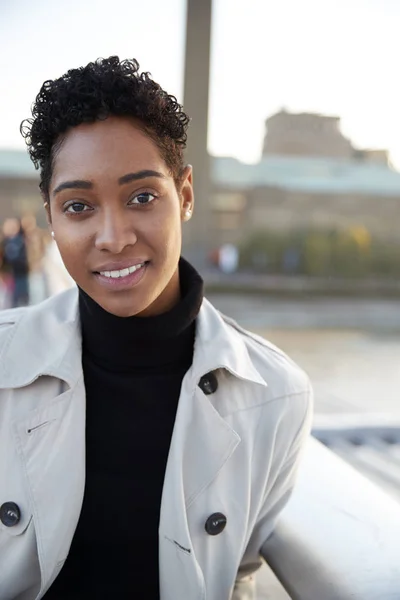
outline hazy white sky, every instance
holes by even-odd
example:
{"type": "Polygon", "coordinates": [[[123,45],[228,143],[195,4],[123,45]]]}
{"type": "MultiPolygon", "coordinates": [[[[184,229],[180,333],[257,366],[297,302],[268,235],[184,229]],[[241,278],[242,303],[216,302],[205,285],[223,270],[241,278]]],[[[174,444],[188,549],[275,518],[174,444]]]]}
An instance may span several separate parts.
{"type": "MultiPolygon", "coordinates": [[[[283,106],[292,111],[316,111],[342,116],[342,129],[359,147],[388,147],[395,163],[400,168],[400,80],[398,67],[400,52],[400,0],[229,0],[214,0],[209,141],[209,149],[213,154],[234,156],[249,162],[258,160],[261,149],[265,118],[283,106]]],[[[136,57],[143,69],[149,70],[162,86],[182,100],[184,35],[186,0],[4,0],[0,0],[0,147],[24,148],[19,132],[19,122],[30,114],[30,106],[43,81],[60,75],[69,68],[80,66],[100,56],[136,57]]]]}

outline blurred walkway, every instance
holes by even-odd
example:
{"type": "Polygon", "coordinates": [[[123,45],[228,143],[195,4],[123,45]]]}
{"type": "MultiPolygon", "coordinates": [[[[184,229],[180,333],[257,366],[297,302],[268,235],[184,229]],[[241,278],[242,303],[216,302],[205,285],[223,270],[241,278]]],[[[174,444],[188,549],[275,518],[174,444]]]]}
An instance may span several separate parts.
{"type": "Polygon", "coordinates": [[[225,292],[231,290],[235,292],[246,291],[255,293],[266,292],[275,295],[299,295],[308,293],[314,295],[330,295],[335,296],[346,295],[359,297],[363,295],[369,296],[373,295],[395,297],[400,297],[400,281],[395,278],[385,280],[377,279],[357,279],[333,277],[311,277],[299,275],[275,275],[240,272],[227,274],[215,269],[209,269],[202,272],[207,288],[216,292],[220,291],[225,292]]]}

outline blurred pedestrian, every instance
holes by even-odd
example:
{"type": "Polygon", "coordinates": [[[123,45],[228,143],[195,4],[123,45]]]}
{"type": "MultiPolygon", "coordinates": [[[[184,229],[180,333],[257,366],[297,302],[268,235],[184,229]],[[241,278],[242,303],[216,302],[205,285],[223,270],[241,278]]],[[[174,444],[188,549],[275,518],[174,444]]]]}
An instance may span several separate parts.
{"type": "Polygon", "coordinates": [[[2,232],[0,232],[0,310],[2,310],[11,307],[11,276],[8,272],[6,266],[4,265],[3,248],[3,241],[2,232]]]}
{"type": "Polygon", "coordinates": [[[311,392],[308,378],[285,354],[220,314],[203,296],[203,279],[181,255],[181,229],[193,214],[192,167],[182,162],[189,119],[179,104],[145,73],[139,73],[138,63],[111,57],[68,72],[64,77],[44,83],[33,107],[33,118],[23,125],[31,157],[40,168],[40,184],[52,232],[65,266],[77,285],[37,306],[8,313],[0,330],[0,455],[8,458],[0,470],[1,526],[0,565],[5,565],[0,580],[8,598],[62,600],[141,598],[163,600],[253,598],[253,571],[261,564],[260,553],[293,489],[301,449],[310,430],[311,392]]]}
{"type": "Polygon", "coordinates": [[[219,264],[220,270],[224,273],[229,274],[233,274],[237,270],[239,259],[239,253],[237,247],[233,244],[228,244],[228,243],[221,246],[219,253],[219,264]]]}
{"type": "Polygon", "coordinates": [[[21,222],[22,229],[24,233],[27,253],[29,277],[29,298],[30,304],[35,304],[45,299],[46,295],[45,277],[43,265],[43,261],[46,248],[45,237],[44,231],[38,227],[35,215],[31,214],[27,214],[22,217],[21,222]]]}
{"type": "Polygon", "coordinates": [[[3,227],[2,253],[3,267],[4,271],[9,277],[9,285],[12,286],[11,296],[12,300],[11,303],[12,307],[26,306],[29,302],[29,284],[28,280],[29,270],[26,239],[20,220],[16,218],[9,218],[5,220],[3,227]]]}

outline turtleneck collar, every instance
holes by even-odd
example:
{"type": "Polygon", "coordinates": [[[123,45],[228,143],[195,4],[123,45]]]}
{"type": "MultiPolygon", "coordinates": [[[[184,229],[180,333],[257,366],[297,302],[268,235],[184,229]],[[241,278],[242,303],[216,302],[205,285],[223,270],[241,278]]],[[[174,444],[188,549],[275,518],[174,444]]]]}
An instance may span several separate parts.
{"type": "Polygon", "coordinates": [[[83,291],[79,288],[79,305],[83,343],[83,358],[87,357],[109,371],[131,371],[137,369],[149,369],[157,367],[169,367],[186,362],[188,368],[192,360],[195,329],[195,320],[199,312],[203,297],[203,280],[197,272],[188,262],[181,258],[179,264],[181,299],[172,309],[165,313],[152,317],[119,317],[107,312],[83,291]]]}

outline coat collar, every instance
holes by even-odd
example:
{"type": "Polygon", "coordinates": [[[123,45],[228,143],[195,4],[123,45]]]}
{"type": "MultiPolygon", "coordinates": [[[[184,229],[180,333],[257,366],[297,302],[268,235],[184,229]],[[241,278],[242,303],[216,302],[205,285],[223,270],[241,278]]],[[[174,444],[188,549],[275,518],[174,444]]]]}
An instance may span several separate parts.
{"type": "Polygon", "coordinates": [[[225,369],[238,378],[266,386],[266,383],[254,365],[249,355],[242,330],[237,326],[235,322],[223,316],[208,300],[204,299],[198,316],[197,323],[193,363],[193,374],[197,384],[200,378],[207,373],[219,369],[225,369]]]}
{"type": "MultiPolygon", "coordinates": [[[[27,385],[42,375],[53,376],[65,381],[72,388],[81,373],[81,339],[77,288],[73,288],[30,308],[5,311],[0,317],[0,387],[15,388],[27,385]]],[[[242,333],[231,324],[204,298],[197,320],[196,335],[192,373],[194,386],[208,372],[223,368],[239,378],[263,385],[267,385],[251,361],[242,333]]]]}
{"type": "Polygon", "coordinates": [[[79,377],[81,370],[81,339],[78,312],[78,295],[76,287],[28,308],[5,311],[0,315],[0,387],[11,388],[24,387],[42,375],[53,376],[67,382],[70,387],[74,385],[79,377]]]}

